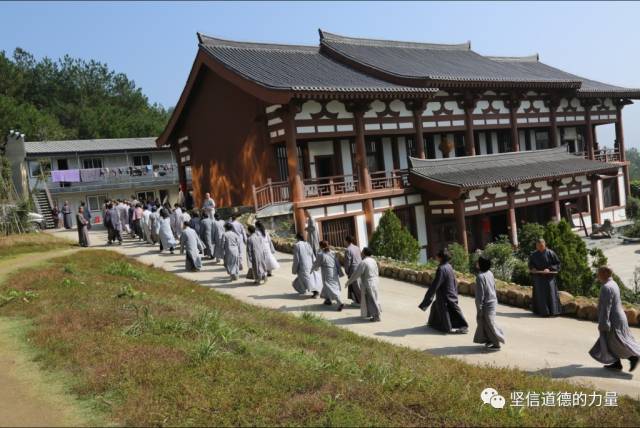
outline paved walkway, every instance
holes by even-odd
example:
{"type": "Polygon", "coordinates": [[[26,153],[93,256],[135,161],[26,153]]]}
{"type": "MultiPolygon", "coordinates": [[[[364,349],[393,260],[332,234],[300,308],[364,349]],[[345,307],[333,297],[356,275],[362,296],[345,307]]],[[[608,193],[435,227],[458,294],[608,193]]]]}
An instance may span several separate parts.
{"type": "MultiPolygon", "coordinates": [[[[475,306],[472,297],[460,296],[461,307],[470,324],[471,333],[466,335],[444,335],[425,326],[427,315],[416,307],[426,291],[423,287],[386,278],[381,278],[382,323],[372,323],[359,318],[359,308],[347,308],[341,313],[323,305],[321,301],[298,295],[291,286],[291,255],[277,253],[281,267],[265,285],[257,286],[243,279],[230,283],[223,267],[206,261],[202,272],[193,273],[184,271],[184,256],[158,253],[158,248],[128,240],[121,246],[105,247],[105,231],[91,231],[91,240],[94,247],[109,248],[134,258],[141,262],[161,268],[246,302],[296,314],[311,312],[318,314],[338,325],[363,335],[436,354],[458,358],[471,363],[515,367],[530,372],[579,382],[607,391],[614,391],[640,399],[640,370],[635,378],[628,372],[613,373],[604,369],[587,354],[597,337],[596,323],[568,318],[539,318],[522,309],[499,305],[497,312],[497,322],[505,331],[507,343],[500,352],[488,352],[471,341],[475,327],[475,306]]],[[[59,231],[54,234],[77,240],[76,231],[59,231]]],[[[640,340],[640,329],[633,328],[634,335],[640,340]]]]}

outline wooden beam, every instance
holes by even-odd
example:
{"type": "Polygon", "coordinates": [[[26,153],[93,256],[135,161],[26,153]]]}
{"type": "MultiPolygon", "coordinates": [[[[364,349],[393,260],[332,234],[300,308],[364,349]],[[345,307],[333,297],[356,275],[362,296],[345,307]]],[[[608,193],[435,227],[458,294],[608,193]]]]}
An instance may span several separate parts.
{"type": "Polygon", "coordinates": [[[459,198],[454,201],[454,217],[455,215],[457,233],[458,243],[464,247],[465,251],[468,251],[468,241],[466,231],[465,206],[463,198],[459,198]]]}

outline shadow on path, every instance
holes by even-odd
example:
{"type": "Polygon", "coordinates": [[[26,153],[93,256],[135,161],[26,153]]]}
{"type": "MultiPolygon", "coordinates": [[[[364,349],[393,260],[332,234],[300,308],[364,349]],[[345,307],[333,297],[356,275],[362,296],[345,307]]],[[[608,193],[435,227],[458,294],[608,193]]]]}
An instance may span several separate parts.
{"type": "Polygon", "coordinates": [[[487,350],[483,345],[475,344],[477,345],[464,345],[435,348],[426,349],[426,352],[436,355],[444,356],[455,355],[462,355],[485,354],[495,352],[500,352],[487,350]]]}
{"type": "Polygon", "coordinates": [[[633,375],[634,374],[622,371],[616,371],[605,369],[602,367],[586,367],[580,364],[571,364],[571,365],[549,368],[542,369],[535,371],[530,371],[527,373],[534,375],[540,375],[563,379],[575,377],[593,377],[606,378],[629,379],[633,379],[633,375]]]}

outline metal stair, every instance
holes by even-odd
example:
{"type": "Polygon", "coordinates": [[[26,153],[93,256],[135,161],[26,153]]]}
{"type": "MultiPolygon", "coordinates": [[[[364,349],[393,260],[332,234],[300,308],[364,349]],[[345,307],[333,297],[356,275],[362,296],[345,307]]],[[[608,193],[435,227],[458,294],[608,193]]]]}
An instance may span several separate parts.
{"type": "Polygon", "coordinates": [[[42,190],[36,190],[33,195],[36,206],[38,213],[44,217],[45,222],[45,226],[47,229],[51,229],[55,228],[56,223],[57,219],[53,219],[52,210],[49,197],[46,191],[41,189],[42,190]]]}

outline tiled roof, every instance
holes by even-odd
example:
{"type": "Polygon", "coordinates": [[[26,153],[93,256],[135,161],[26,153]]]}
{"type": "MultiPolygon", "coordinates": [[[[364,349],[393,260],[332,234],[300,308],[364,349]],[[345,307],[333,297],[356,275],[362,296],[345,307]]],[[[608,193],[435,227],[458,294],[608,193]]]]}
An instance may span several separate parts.
{"type": "Polygon", "coordinates": [[[595,173],[616,170],[620,165],[585,159],[567,152],[566,147],[560,147],[551,149],[474,156],[442,159],[426,159],[411,158],[411,164],[410,175],[431,181],[465,189],[483,188],[489,186],[498,186],[579,174],[595,173]]]}
{"type": "Polygon", "coordinates": [[[240,42],[217,39],[199,34],[200,47],[226,67],[240,75],[263,86],[274,89],[301,91],[366,92],[435,92],[436,89],[398,85],[359,72],[320,53],[318,47],[240,42]]]}
{"type": "Polygon", "coordinates": [[[27,154],[40,154],[90,152],[132,151],[133,150],[158,150],[155,141],[156,137],[146,137],[144,138],[128,138],[106,139],[69,140],[47,141],[25,142],[25,149],[27,154]]]}

